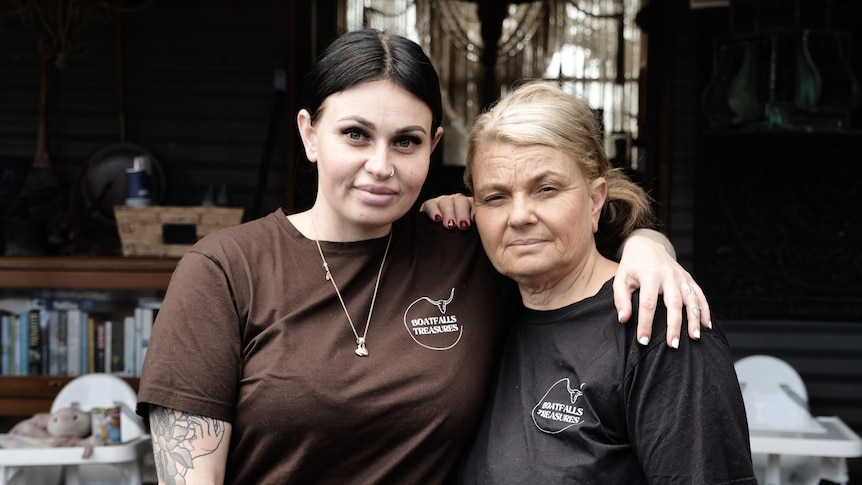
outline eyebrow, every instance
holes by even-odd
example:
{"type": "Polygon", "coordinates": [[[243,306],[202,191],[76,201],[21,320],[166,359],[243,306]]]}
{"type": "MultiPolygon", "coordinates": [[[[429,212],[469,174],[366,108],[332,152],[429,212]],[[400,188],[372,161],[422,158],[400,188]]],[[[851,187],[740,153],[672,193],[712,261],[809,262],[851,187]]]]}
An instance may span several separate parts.
{"type": "MultiPolygon", "coordinates": [[[[511,185],[503,181],[503,183],[494,182],[489,184],[479,185],[475,185],[474,190],[476,193],[483,192],[495,192],[507,190],[507,188],[511,185]]],[[[559,173],[549,170],[545,170],[528,179],[528,183],[531,185],[535,185],[546,179],[556,177],[559,173]]]]}
{"type": "MultiPolygon", "coordinates": [[[[350,115],[338,119],[337,122],[349,121],[353,121],[363,125],[372,130],[376,130],[377,128],[373,122],[361,116],[355,115],[350,115]]],[[[407,133],[419,131],[424,134],[428,133],[422,125],[412,125],[401,128],[396,132],[401,133],[407,133]]]]}

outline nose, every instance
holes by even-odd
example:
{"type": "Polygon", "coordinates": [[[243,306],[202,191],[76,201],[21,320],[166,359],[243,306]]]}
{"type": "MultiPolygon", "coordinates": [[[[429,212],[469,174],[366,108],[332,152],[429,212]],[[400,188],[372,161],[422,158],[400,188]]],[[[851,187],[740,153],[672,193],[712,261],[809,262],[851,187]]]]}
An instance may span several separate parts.
{"type": "Polygon", "coordinates": [[[394,166],[391,162],[388,147],[381,147],[374,150],[365,163],[364,169],[379,180],[383,180],[387,179],[393,174],[394,166]]]}
{"type": "Polygon", "coordinates": [[[512,199],[508,221],[510,226],[515,227],[531,224],[535,223],[537,221],[533,202],[529,197],[521,195],[515,195],[512,199]]]}

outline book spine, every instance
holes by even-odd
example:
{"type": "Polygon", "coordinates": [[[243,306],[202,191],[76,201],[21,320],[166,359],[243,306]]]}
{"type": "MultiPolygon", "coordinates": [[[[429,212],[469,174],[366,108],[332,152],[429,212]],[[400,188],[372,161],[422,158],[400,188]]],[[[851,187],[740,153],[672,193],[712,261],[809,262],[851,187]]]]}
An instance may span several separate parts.
{"type": "Polygon", "coordinates": [[[143,308],[139,307],[134,309],[135,329],[135,367],[135,375],[141,375],[142,362],[144,353],[143,350],[143,334],[142,330],[143,320],[143,308]]]}
{"type": "Polygon", "coordinates": [[[11,315],[3,315],[0,319],[0,339],[2,339],[0,351],[0,374],[4,375],[9,375],[10,341],[9,326],[11,322],[11,315]]]}
{"type": "Polygon", "coordinates": [[[59,363],[60,363],[60,338],[59,311],[54,309],[43,312],[42,328],[44,328],[48,337],[47,342],[47,352],[43,352],[43,358],[47,358],[45,368],[46,374],[51,375],[61,375],[59,363]]]}
{"type": "Polygon", "coordinates": [[[18,375],[28,375],[29,373],[30,351],[30,311],[20,314],[17,327],[18,329],[18,350],[17,354],[18,358],[18,375]]]}
{"type": "Polygon", "coordinates": [[[68,375],[68,367],[67,363],[68,349],[67,310],[58,310],[56,326],[58,326],[58,348],[56,353],[57,355],[58,361],[57,365],[58,375],[68,375]]]}
{"type": "Polygon", "coordinates": [[[104,364],[104,372],[109,373],[113,372],[113,341],[114,327],[112,321],[109,320],[105,322],[104,364]]]}
{"type": "Polygon", "coordinates": [[[123,347],[124,351],[123,364],[123,369],[122,374],[126,376],[131,376],[135,375],[135,365],[136,361],[135,344],[135,320],[133,316],[128,316],[124,318],[124,342],[123,347]]]}
{"type": "Polygon", "coordinates": [[[28,375],[43,375],[43,346],[42,337],[41,314],[40,309],[33,309],[28,312],[28,324],[27,328],[28,340],[28,375]]]}
{"type": "Polygon", "coordinates": [[[9,347],[8,370],[8,375],[20,375],[20,355],[21,349],[20,326],[20,314],[15,314],[11,316],[8,329],[9,333],[9,347]]]}
{"type": "Polygon", "coordinates": [[[87,371],[88,373],[92,373],[96,372],[97,353],[96,349],[97,343],[97,322],[93,316],[88,316],[88,348],[87,371]]]}
{"type": "Polygon", "coordinates": [[[106,372],[105,364],[106,356],[105,358],[106,346],[106,322],[101,320],[95,320],[95,351],[93,367],[94,368],[93,372],[98,373],[106,372]]]}
{"type": "Polygon", "coordinates": [[[66,375],[74,377],[81,375],[81,354],[82,350],[81,327],[81,318],[82,314],[80,309],[74,308],[67,311],[66,320],[67,349],[66,360],[66,375]]]}
{"type": "Polygon", "coordinates": [[[142,307],[144,308],[139,308],[140,312],[139,316],[140,320],[139,327],[139,333],[138,344],[136,350],[138,354],[136,359],[137,363],[136,374],[140,375],[141,373],[146,354],[153,325],[158,309],[154,308],[142,307]]]}

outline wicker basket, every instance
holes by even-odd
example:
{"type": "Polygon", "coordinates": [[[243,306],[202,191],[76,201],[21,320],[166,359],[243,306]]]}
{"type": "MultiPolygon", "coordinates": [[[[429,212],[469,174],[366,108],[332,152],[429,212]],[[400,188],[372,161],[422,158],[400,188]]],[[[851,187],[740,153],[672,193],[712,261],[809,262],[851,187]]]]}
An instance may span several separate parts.
{"type": "Polygon", "coordinates": [[[173,257],[181,257],[197,240],[214,231],[242,223],[243,208],[183,206],[166,206],[134,207],[114,205],[114,211],[124,256],[173,257]]]}

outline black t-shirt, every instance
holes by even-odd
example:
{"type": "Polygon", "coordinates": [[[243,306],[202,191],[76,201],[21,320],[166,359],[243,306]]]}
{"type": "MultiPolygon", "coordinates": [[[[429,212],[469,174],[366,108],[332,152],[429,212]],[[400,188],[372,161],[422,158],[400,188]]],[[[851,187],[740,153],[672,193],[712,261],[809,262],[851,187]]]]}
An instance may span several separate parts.
{"type": "Polygon", "coordinates": [[[728,343],[720,329],[704,330],[700,342],[683,338],[677,351],[666,346],[666,311],[662,305],[656,312],[652,341],[645,347],[636,342],[636,315],[624,326],[617,322],[610,279],[595,296],[557,310],[547,311],[526,310],[512,331],[479,434],[462,465],[457,483],[502,485],[532,483],[614,484],[663,483],[756,483],[752,470],[747,421],[728,343]]]}

